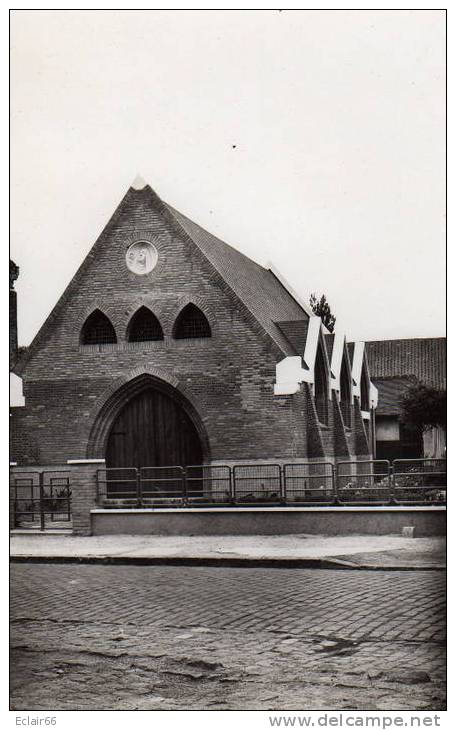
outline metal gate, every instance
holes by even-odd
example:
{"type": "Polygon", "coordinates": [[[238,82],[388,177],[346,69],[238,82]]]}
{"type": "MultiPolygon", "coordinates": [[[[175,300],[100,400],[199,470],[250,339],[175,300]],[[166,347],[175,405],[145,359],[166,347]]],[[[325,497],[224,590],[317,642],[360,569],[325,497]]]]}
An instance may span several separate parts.
{"type": "Polygon", "coordinates": [[[66,471],[48,471],[42,472],[36,471],[34,472],[15,472],[11,474],[10,491],[10,498],[13,527],[18,528],[35,530],[62,529],[71,529],[72,525],[70,473],[66,471]]]}

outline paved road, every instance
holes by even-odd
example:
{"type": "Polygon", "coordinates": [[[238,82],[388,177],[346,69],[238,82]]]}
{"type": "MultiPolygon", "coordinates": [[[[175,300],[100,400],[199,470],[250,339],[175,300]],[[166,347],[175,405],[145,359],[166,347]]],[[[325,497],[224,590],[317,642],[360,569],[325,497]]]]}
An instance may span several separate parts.
{"type": "Polygon", "coordinates": [[[444,709],[444,609],[445,581],[442,572],[392,572],[141,566],[14,564],[12,570],[11,606],[12,628],[12,709],[359,709],[444,709]]]}

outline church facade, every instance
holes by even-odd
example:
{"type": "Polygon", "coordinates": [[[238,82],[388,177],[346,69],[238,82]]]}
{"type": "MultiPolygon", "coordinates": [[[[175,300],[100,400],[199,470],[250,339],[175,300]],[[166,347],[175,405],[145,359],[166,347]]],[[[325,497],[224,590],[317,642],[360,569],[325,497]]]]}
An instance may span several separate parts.
{"type": "Polygon", "coordinates": [[[149,186],[138,180],[131,187],[30,346],[16,360],[12,370],[22,381],[25,405],[12,409],[12,460],[19,465],[54,466],[72,460],[105,459],[107,467],[136,467],[207,464],[363,460],[372,456],[376,388],[371,384],[365,348],[363,342],[347,343],[343,333],[329,333],[312,311],[296,296],[276,270],[264,268],[220,240],[161,200],[149,186]]]}

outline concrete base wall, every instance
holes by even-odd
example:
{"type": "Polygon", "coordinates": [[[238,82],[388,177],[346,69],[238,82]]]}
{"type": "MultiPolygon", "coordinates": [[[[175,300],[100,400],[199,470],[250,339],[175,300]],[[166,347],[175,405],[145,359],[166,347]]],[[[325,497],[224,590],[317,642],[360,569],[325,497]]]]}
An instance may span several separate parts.
{"type": "Polygon", "coordinates": [[[446,535],[446,510],[442,507],[325,507],[321,508],[265,508],[234,510],[224,508],[198,509],[110,510],[96,509],[91,511],[91,534],[98,535],[127,534],[132,535],[146,534],[153,535],[274,535],[297,534],[346,535],[352,534],[372,535],[399,534],[404,526],[414,526],[416,537],[446,535]]]}

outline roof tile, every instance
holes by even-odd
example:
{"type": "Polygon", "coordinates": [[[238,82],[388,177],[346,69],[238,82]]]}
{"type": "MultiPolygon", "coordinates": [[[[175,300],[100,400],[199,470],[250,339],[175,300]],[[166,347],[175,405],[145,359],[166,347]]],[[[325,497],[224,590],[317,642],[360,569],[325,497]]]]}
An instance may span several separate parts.
{"type": "Polygon", "coordinates": [[[292,345],[296,353],[303,356],[306,344],[309,321],[307,320],[296,320],[292,321],[276,322],[277,325],[281,331],[292,345]]]}
{"type": "Polygon", "coordinates": [[[446,338],[422,338],[418,339],[409,339],[387,340],[366,342],[370,374],[373,379],[394,377],[413,376],[419,381],[439,389],[446,389],[446,338]]]}
{"type": "Polygon", "coordinates": [[[308,321],[308,315],[272,272],[264,268],[246,256],[205,230],[169,205],[165,203],[166,208],[221,275],[230,287],[244,303],[270,336],[279,344],[286,354],[290,354],[290,342],[276,322],[308,321]]]}
{"type": "Polygon", "coordinates": [[[378,403],[376,411],[376,416],[389,415],[399,415],[401,410],[400,403],[402,397],[408,388],[417,382],[417,379],[412,376],[406,376],[401,378],[396,378],[374,379],[373,381],[378,390],[378,403]]]}

